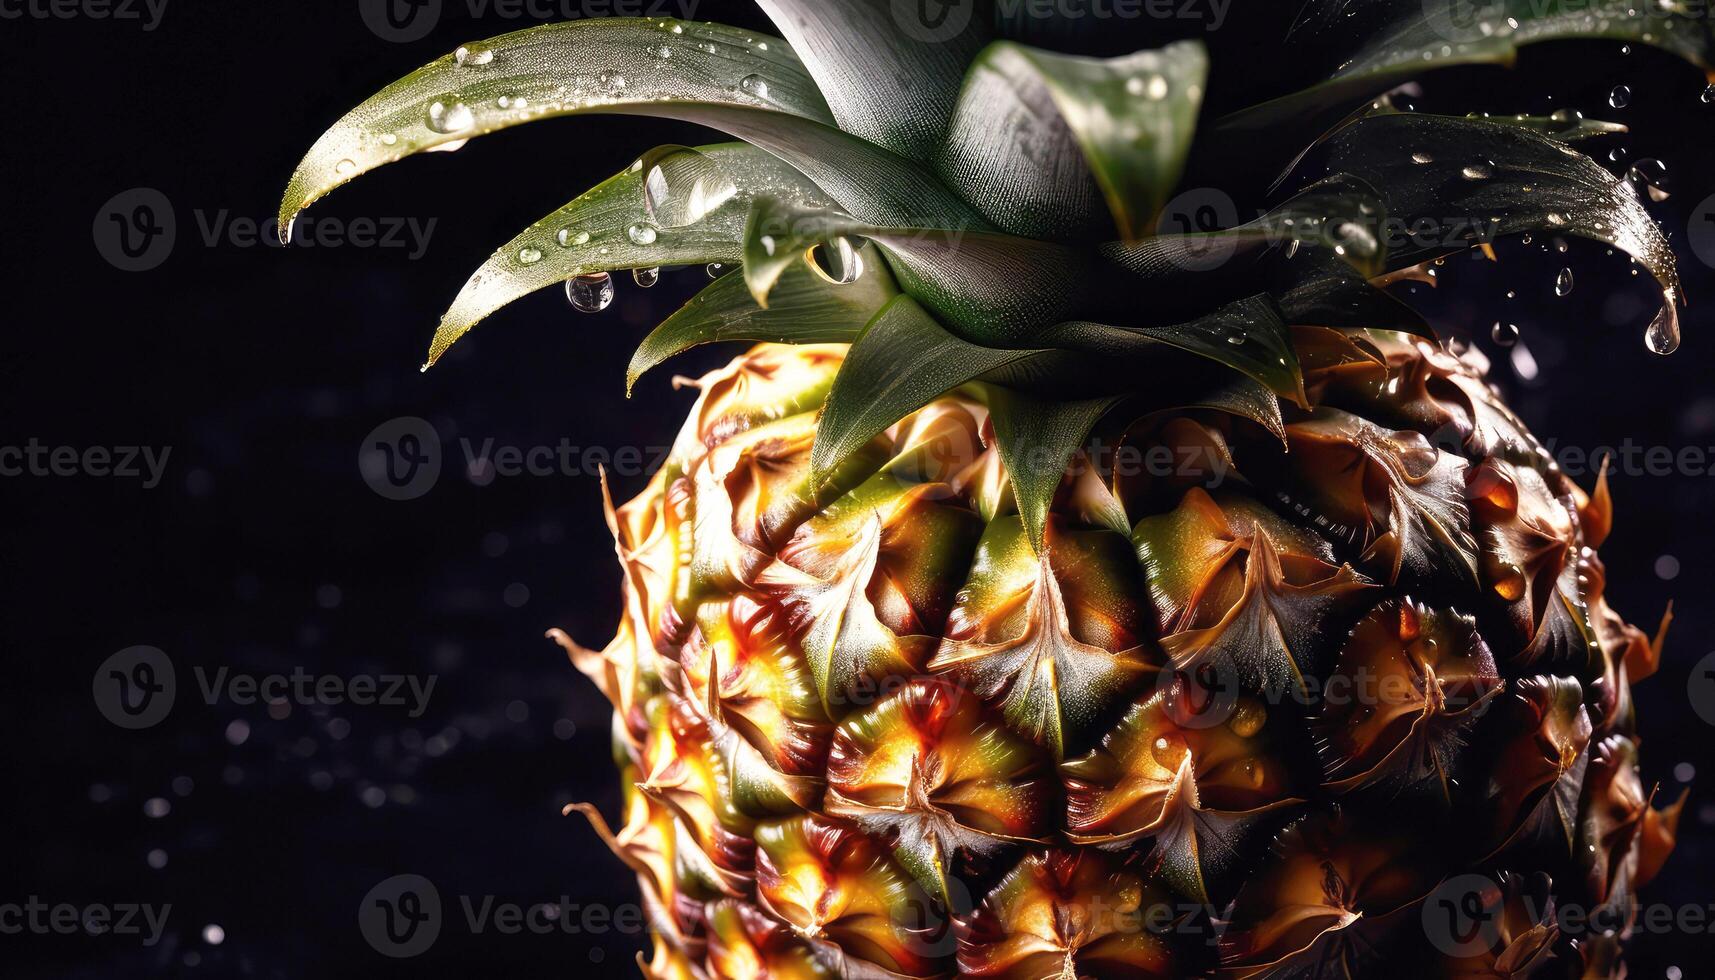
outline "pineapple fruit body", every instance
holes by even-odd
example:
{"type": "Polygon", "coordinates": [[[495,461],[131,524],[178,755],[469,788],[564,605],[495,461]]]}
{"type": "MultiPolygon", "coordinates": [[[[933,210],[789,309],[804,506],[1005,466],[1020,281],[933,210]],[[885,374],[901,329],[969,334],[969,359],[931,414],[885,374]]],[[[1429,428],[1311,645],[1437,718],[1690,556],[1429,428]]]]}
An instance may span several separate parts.
{"type": "Polygon", "coordinates": [[[625,618],[605,651],[568,648],[611,700],[626,804],[616,831],[589,812],[618,855],[637,872],[657,941],[646,971],[658,977],[979,976],[1000,978],[1359,975],[1401,956],[1435,976],[1600,975],[1625,929],[1633,893],[1663,862],[1679,808],[1653,809],[1638,773],[1629,684],[1653,672],[1658,649],[1607,606],[1597,548],[1613,523],[1605,480],[1587,493],[1565,477],[1483,378],[1482,358],[1401,334],[1294,331],[1312,407],[1289,414],[1283,437],[1221,411],[1164,412],[1087,443],[1061,481],[1040,551],[1031,548],[979,389],[944,395],[875,438],[818,491],[808,468],[819,410],[845,348],[761,346],[706,377],[668,465],[640,496],[609,514],[624,575],[625,618]],[[1555,905],[1586,909],[1600,930],[1563,934],[1555,905]]]}

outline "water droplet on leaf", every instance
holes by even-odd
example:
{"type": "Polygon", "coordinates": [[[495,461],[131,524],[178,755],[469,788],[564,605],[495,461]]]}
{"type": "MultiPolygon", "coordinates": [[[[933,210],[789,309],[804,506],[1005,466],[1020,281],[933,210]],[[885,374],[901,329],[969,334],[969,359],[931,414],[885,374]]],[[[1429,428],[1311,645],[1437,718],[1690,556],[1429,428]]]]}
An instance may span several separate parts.
{"type": "Polygon", "coordinates": [[[627,229],[627,236],[635,244],[641,246],[647,246],[652,244],[657,240],[658,234],[656,229],[650,225],[634,224],[627,229]]]}
{"type": "Polygon", "coordinates": [[[525,265],[532,265],[540,261],[543,257],[543,253],[538,249],[534,247],[526,246],[519,251],[517,256],[519,262],[525,265]]]}
{"type": "Polygon", "coordinates": [[[450,107],[439,101],[435,101],[428,110],[427,124],[430,129],[440,134],[451,134],[470,129],[475,125],[474,115],[468,106],[461,102],[455,102],[450,107]]]}
{"type": "Polygon", "coordinates": [[[565,289],[568,299],[575,310],[587,313],[596,313],[607,309],[613,302],[615,295],[615,289],[609,274],[605,272],[576,276],[566,280],[565,289]]]}
{"type": "Polygon", "coordinates": [[[663,228],[685,227],[701,221],[711,212],[728,202],[737,194],[737,187],[726,171],[709,156],[696,150],[682,147],[662,147],[640,159],[638,168],[644,171],[644,206],[652,221],[663,228]]]}
{"type": "Polygon", "coordinates": [[[556,240],[561,247],[581,246],[587,244],[591,238],[590,233],[586,231],[574,231],[571,227],[559,229],[556,235],[556,240]]]}
{"type": "Polygon", "coordinates": [[[755,74],[750,74],[741,79],[739,84],[740,90],[746,94],[758,99],[767,99],[769,95],[769,87],[765,79],[755,74]]]}
{"type": "Polygon", "coordinates": [[[492,62],[494,57],[494,51],[480,46],[461,46],[454,51],[455,63],[461,67],[478,67],[486,65],[492,62]]]}

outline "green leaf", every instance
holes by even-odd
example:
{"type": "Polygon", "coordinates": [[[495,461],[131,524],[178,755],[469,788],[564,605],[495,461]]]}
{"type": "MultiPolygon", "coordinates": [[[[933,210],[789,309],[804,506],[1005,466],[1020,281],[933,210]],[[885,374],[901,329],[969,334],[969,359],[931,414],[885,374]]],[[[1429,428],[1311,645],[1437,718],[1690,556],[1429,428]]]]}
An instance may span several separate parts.
{"type": "MultiPolygon", "coordinates": [[[[1229,229],[1188,228],[1182,233],[1163,234],[1134,243],[1113,243],[1102,247],[1103,256],[1143,280],[1182,279],[1186,273],[1206,274],[1226,265],[1238,256],[1249,256],[1259,247],[1282,247],[1294,256],[1300,248],[1325,249],[1367,277],[1382,271],[1387,249],[1377,232],[1387,223],[1388,207],[1378,192],[1354,176],[1341,174],[1318,181],[1275,208],[1253,220],[1229,229]]],[[[1205,290],[1210,284],[1207,278],[1198,285],[1205,290]]]]}
{"type": "Polygon", "coordinates": [[[1056,348],[1077,350],[1107,358],[1122,359],[1148,357],[1165,344],[1223,365],[1260,382],[1276,394],[1308,408],[1301,371],[1287,327],[1270,297],[1259,295],[1226,305],[1210,315],[1189,322],[1162,326],[1116,326],[1085,322],[1061,323],[1043,336],[1045,344],[1056,348]]]}
{"type": "Polygon", "coordinates": [[[872,248],[863,251],[864,272],[855,283],[833,285],[803,263],[787,270],[772,292],[770,307],[762,308],[752,298],[742,276],[726,275],[703,290],[698,296],[651,332],[634,354],[627,372],[627,394],[642,374],[679,353],[702,344],[725,341],[741,341],[797,344],[851,342],[898,290],[880,255],[872,248]]]}
{"type": "Polygon", "coordinates": [[[945,133],[965,68],[987,39],[986,26],[971,15],[971,3],[929,4],[888,0],[759,0],[760,6],[797,51],[818,83],[842,129],[915,160],[927,161],[945,133]]]}
{"type": "Polygon", "coordinates": [[[801,209],[784,202],[760,199],[755,203],[746,235],[744,255],[746,281],[760,304],[767,305],[769,292],[786,267],[805,258],[811,248],[840,237],[870,238],[888,252],[902,288],[969,339],[998,345],[1031,343],[1031,332],[1070,315],[1086,297],[1064,288],[1066,283],[1091,281],[1088,263],[1084,255],[1062,246],[993,232],[935,228],[889,227],[863,222],[836,211],[801,209]]]}
{"type": "Polygon", "coordinates": [[[365,172],[425,150],[454,148],[470,138],[537,119],[584,113],[617,113],[676,119],[724,130],[793,164],[851,213],[876,221],[976,222],[975,212],[943,187],[921,166],[838,129],[809,76],[784,42],[725,27],[668,20],[599,18],[535,27],[468,47],[466,56],[448,55],[393,84],[346,115],[318,140],[295,172],[282,203],[281,226],[328,191],[365,172]]]}
{"type": "Polygon", "coordinates": [[[755,194],[777,195],[810,206],[829,202],[808,179],[770,154],[746,144],[723,144],[699,148],[662,147],[644,156],[641,164],[613,177],[534,224],[496,251],[467,281],[441,322],[430,348],[428,365],[432,365],[461,337],[493,312],[535,291],[557,285],[574,276],[628,269],[738,261],[745,222],[755,194]]]}
{"type": "Polygon", "coordinates": [[[1224,144],[1243,147],[1245,136],[1271,130],[1315,135],[1354,104],[1436,69],[1471,64],[1511,64],[1522,45],[1561,39],[1602,38],[1654,45],[1707,69],[1713,44],[1706,9],[1674,0],[1594,0],[1578,3],[1556,3],[1543,0],[1485,0],[1481,3],[1425,2],[1421,0],[1313,0],[1304,11],[1294,41],[1321,41],[1343,53],[1340,66],[1325,82],[1228,116],[1215,125],[1224,144]]]}
{"type": "Polygon", "coordinates": [[[1599,240],[1629,253],[1657,277],[1672,304],[1681,295],[1674,256],[1656,224],[1630,188],[1587,157],[1567,145],[1524,128],[1479,119],[1400,113],[1363,119],[1336,134],[1327,144],[1329,168],[1355,176],[1381,191],[1397,227],[1411,230],[1391,243],[1388,266],[1396,270],[1504,235],[1535,230],[1599,240]]]}
{"type": "Polygon", "coordinates": [[[1016,234],[1045,238],[1091,237],[1103,225],[1089,191],[1099,190],[1123,238],[1134,241],[1150,233],[1159,211],[1180,179],[1194,132],[1209,62],[1201,43],[1185,42],[1112,59],[1073,57],[1001,41],[984,50],[973,66],[937,164],[954,188],[999,226],[1016,234]]]}
{"type": "Polygon", "coordinates": [[[954,388],[1040,351],[981,348],[948,332],[910,296],[898,295],[879,312],[851,347],[831,389],[820,420],[811,457],[812,472],[817,483],[853,453],[896,422],[954,388]]]}
{"type": "Polygon", "coordinates": [[[1120,396],[1074,401],[1059,401],[1039,398],[1003,388],[992,388],[989,405],[999,452],[1011,481],[1020,512],[1033,548],[1041,553],[1048,512],[1074,453],[1083,445],[1097,421],[1122,400],[1120,396]]]}
{"type": "Polygon", "coordinates": [[[599,18],[540,26],[464,46],[388,86],[343,117],[317,141],[293,175],[281,208],[281,225],[334,188],[380,166],[423,151],[455,148],[471,138],[537,119],[586,112],[619,112],[664,98],[677,103],[725,103],[762,108],[831,124],[832,118],[824,100],[796,56],[784,42],[717,25],[657,19],[599,18]],[[763,86],[743,84],[751,77],[768,79],[763,86]]]}

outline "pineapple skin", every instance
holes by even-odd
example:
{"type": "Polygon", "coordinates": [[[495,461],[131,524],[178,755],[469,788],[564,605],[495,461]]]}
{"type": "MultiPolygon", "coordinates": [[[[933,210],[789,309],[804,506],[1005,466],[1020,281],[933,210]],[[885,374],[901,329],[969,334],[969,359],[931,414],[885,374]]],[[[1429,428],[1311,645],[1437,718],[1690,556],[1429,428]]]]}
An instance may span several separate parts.
{"type": "Polygon", "coordinates": [[[1485,380],[1482,357],[1393,333],[1294,328],[1311,411],[1286,405],[1286,439],[1238,417],[1198,408],[1151,416],[1092,442],[1064,476],[1040,556],[1018,518],[978,385],[957,390],[897,423],[813,492],[809,463],[819,410],[844,356],[844,345],[760,346],[692,384],[701,390],[667,464],[635,500],[606,510],[624,575],[624,613],[614,640],[598,652],[551,633],[610,700],[624,811],[613,829],[592,806],[577,806],[638,879],[654,942],[642,973],[659,978],[1357,976],[1536,976],[1617,977],[1637,893],[1668,856],[1682,800],[1658,810],[1639,774],[1630,685],[1654,672],[1661,646],[1608,607],[1597,549],[1613,525],[1605,474],[1588,494],[1565,476],[1485,380]],[[1563,929],[1568,907],[1593,924],[1563,929]]]}

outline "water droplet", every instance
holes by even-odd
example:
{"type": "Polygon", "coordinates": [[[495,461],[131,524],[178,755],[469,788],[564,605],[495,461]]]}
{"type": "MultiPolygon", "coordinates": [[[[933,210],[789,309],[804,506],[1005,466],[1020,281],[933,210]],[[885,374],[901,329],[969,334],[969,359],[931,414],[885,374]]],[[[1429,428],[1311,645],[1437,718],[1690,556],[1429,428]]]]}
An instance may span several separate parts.
{"type": "Polygon", "coordinates": [[[576,276],[566,280],[565,290],[572,307],[580,312],[595,313],[605,310],[612,304],[615,296],[615,289],[610,275],[605,272],[576,276]]]}
{"type": "Polygon", "coordinates": [[[1462,176],[1469,180],[1483,180],[1492,176],[1493,164],[1486,160],[1472,163],[1464,167],[1461,172],[1462,176]]]}
{"type": "Polygon", "coordinates": [[[538,248],[527,246],[519,250],[517,255],[518,261],[525,265],[532,265],[538,262],[543,258],[543,254],[538,248]]]}
{"type": "Polygon", "coordinates": [[[1650,158],[1637,161],[1627,170],[1626,181],[1639,196],[1646,195],[1653,201],[1659,202],[1667,199],[1669,195],[1664,186],[1667,178],[1667,169],[1665,164],[1657,159],[1650,158]]]}
{"type": "Polygon", "coordinates": [[[398,141],[398,137],[392,133],[384,133],[380,135],[379,139],[382,144],[390,146],[395,145],[398,141]]]}
{"type": "Polygon", "coordinates": [[[570,226],[559,230],[556,235],[556,240],[561,247],[569,247],[586,245],[592,239],[588,231],[579,230],[574,231],[570,226]]]}
{"type": "Polygon", "coordinates": [[[1632,51],[1630,44],[1623,44],[1620,49],[1620,54],[1623,56],[1630,55],[1632,51]]]}
{"type": "Polygon", "coordinates": [[[640,159],[638,168],[644,171],[644,202],[646,211],[655,224],[668,228],[686,227],[701,221],[711,212],[730,201],[737,193],[736,185],[726,171],[709,156],[696,150],[680,147],[662,147],[640,159]]]}
{"type": "Polygon", "coordinates": [[[1558,274],[1555,286],[1555,292],[1558,297],[1566,298],[1574,289],[1574,276],[1572,270],[1568,267],[1563,267],[1558,274]]]}
{"type": "Polygon", "coordinates": [[[646,246],[653,244],[657,239],[658,235],[657,231],[652,225],[634,224],[627,229],[627,236],[635,245],[646,246]]]}
{"type": "Polygon", "coordinates": [[[340,159],[335,166],[335,171],[337,175],[345,176],[350,174],[356,170],[356,162],[350,159],[340,159]]]}
{"type": "Polygon", "coordinates": [[[1546,215],[1547,223],[1553,226],[1564,226],[1567,221],[1565,216],[1557,212],[1551,212],[1546,215]]]}
{"type": "Polygon", "coordinates": [[[769,95],[769,86],[764,78],[754,73],[743,77],[739,83],[739,87],[742,92],[757,99],[767,99],[769,95]]]}
{"type": "Polygon", "coordinates": [[[1560,108],[1550,114],[1549,118],[1552,123],[1562,127],[1574,126],[1583,120],[1584,116],[1582,112],[1567,108],[1560,108]]]}
{"type": "Polygon", "coordinates": [[[454,51],[455,63],[461,67],[478,67],[486,65],[492,62],[494,57],[494,51],[478,46],[461,46],[454,51]]]}
{"type": "Polygon", "coordinates": [[[710,263],[705,267],[705,271],[709,279],[718,279],[732,271],[725,263],[710,263]]]}
{"type": "Polygon", "coordinates": [[[855,282],[863,273],[863,261],[851,239],[845,236],[839,236],[828,242],[814,247],[810,252],[811,267],[830,283],[841,285],[855,282]]]}
{"type": "Polygon", "coordinates": [[[1711,83],[1702,92],[1700,98],[1704,104],[1715,103],[1715,83],[1711,83]]]}
{"type": "Polygon", "coordinates": [[[597,83],[602,89],[610,93],[620,91],[626,87],[628,83],[626,78],[620,73],[609,71],[602,71],[597,78],[597,83]]]}
{"type": "Polygon", "coordinates": [[[1166,98],[1170,92],[1170,86],[1166,78],[1159,74],[1152,74],[1146,77],[1141,76],[1128,79],[1126,83],[1126,89],[1129,95],[1144,97],[1154,101],[1160,101],[1166,98]]]}
{"type": "Polygon", "coordinates": [[[1630,103],[1632,93],[1628,86],[1622,84],[1615,87],[1611,92],[1608,100],[1611,107],[1616,108],[1626,108],[1630,103]]]}
{"type": "Polygon", "coordinates": [[[472,128],[475,124],[474,115],[468,106],[461,102],[456,102],[450,107],[439,101],[435,101],[428,110],[427,124],[430,129],[438,133],[445,134],[457,133],[472,128]]]}
{"type": "Polygon", "coordinates": [[[632,273],[634,282],[641,288],[650,288],[654,286],[660,281],[661,271],[659,267],[633,269],[632,273]]]}
{"type": "Polygon", "coordinates": [[[1520,335],[1520,329],[1514,324],[1496,321],[1491,330],[1491,338],[1498,345],[1504,347],[1510,347],[1518,342],[1520,335]]]}
{"type": "Polygon", "coordinates": [[[1670,291],[1664,298],[1664,305],[1651,321],[1645,333],[1645,342],[1648,349],[1659,355],[1670,355],[1678,349],[1681,340],[1679,319],[1675,299],[1670,291]]]}
{"type": "Polygon", "coordinates": [[[1412,154],[1412,160],[1416,163],[1422,165],[1426,165],[1433,162],[1433,157],[1428,153],[1420,151],[1412,154]]]}
{"type": "Polygon", "coordinates": [[[1247,335],[1241,331],[1236,331],[1226,336],[1226,342],[1230,345],[1235,346],[1243,346],[1247,341],[1247,335]]]}
{"type": "Polygon", "coordinates": [[[461,138],[437,145],[427,147],[424,152],[451,153],[458,151],[468,144],[469,138],[461,138]]]}

